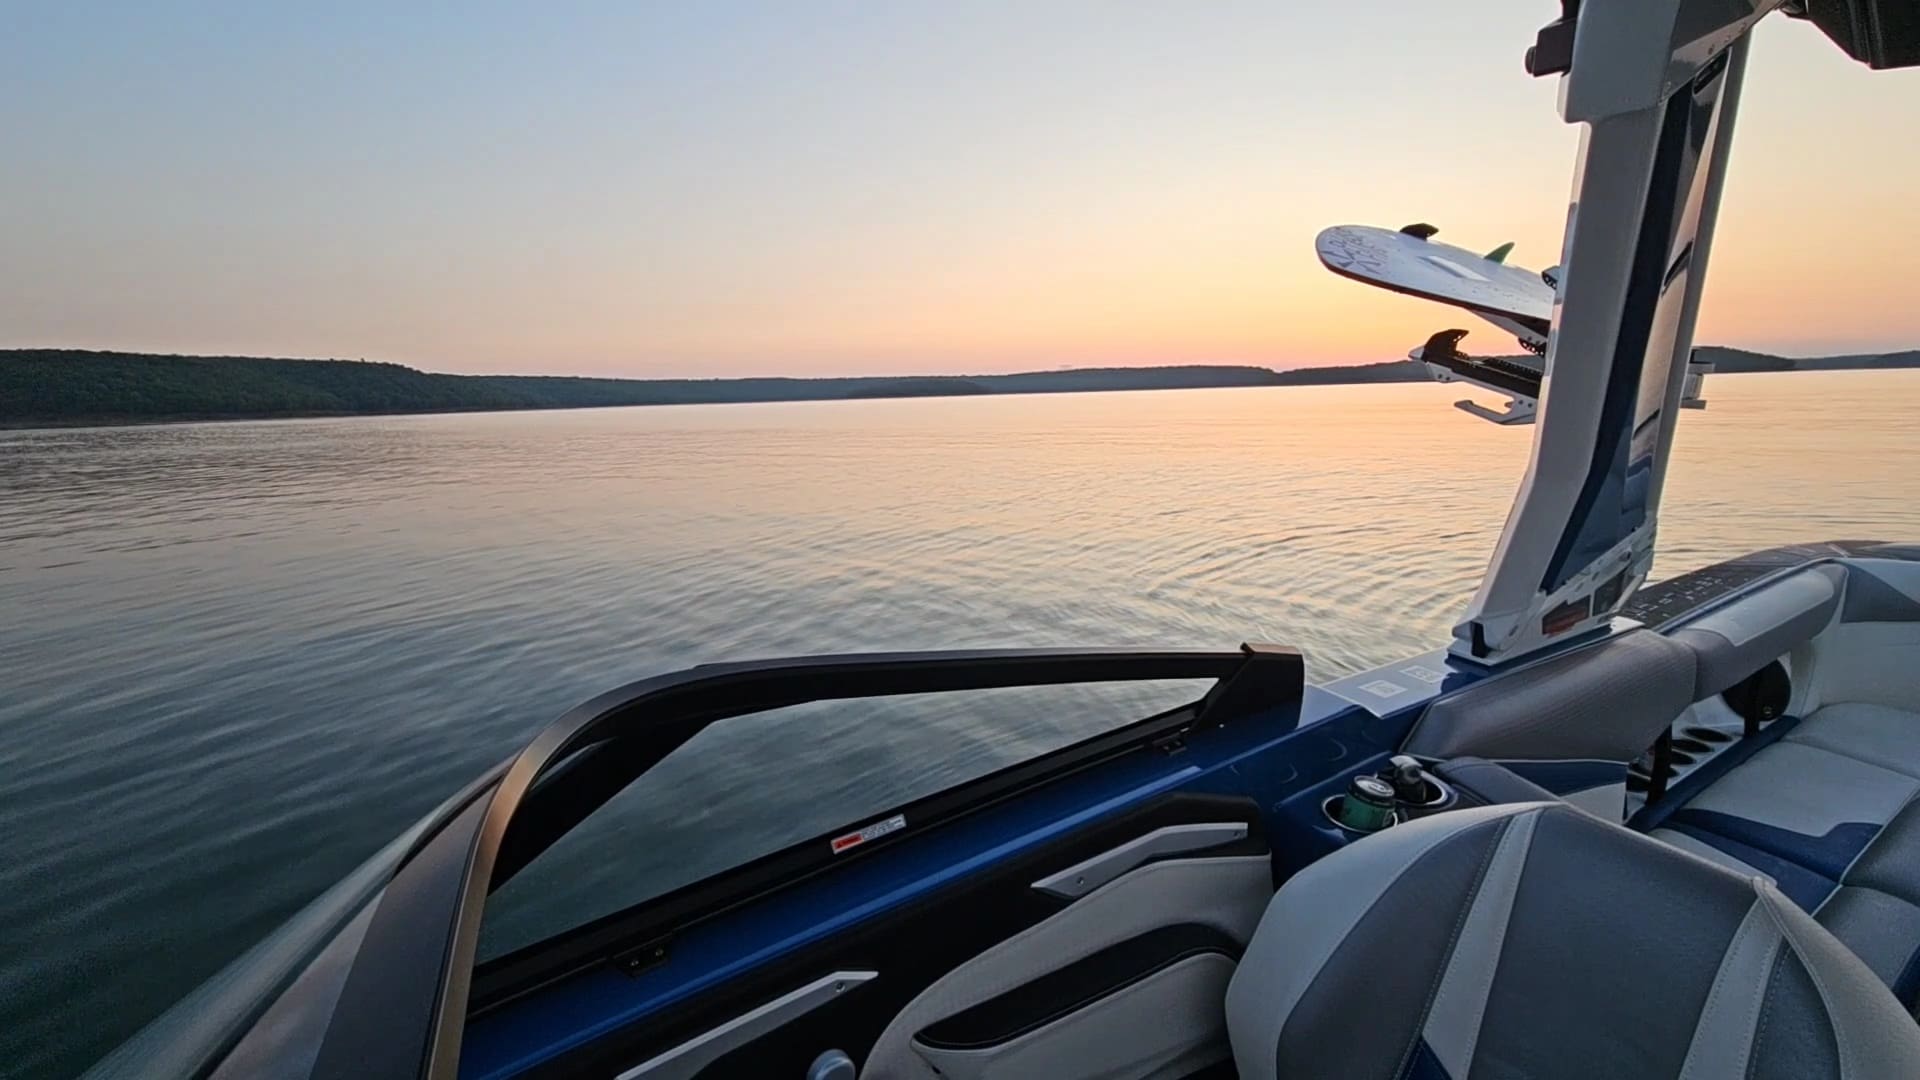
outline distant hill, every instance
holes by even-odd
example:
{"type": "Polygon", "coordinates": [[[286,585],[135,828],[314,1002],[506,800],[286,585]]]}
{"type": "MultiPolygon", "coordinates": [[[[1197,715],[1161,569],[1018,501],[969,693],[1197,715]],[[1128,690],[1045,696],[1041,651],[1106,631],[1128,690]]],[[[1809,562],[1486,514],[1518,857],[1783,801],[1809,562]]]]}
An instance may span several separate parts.
{"type": "Polygon", "coordinates": [[[1920,368],[1920,350],[1880,354],[1862,354],[1809,358],[1788,358],[1721,346],[1702,346],[1695,350],[1695,358],[1714,362],[1716,372],[1731,373],[1920,368]]]}
{"type": "Polygon", "coordinates": [[[1299,368],[1276,372],[1274,382],[1278,385],[1305,386],[1386,383],[1431,381],[1432,377],[1425,365],[1411,360],[1398,360],[1367,364],[1299,368]]]}
{"type": "MultiPolygon", "coordinates": [[[[0,425],[14,427],[44,425],[740,402],[805,401],[908,397],[1264,386],[1301,386],[1426,381],[1425,367],[1410,361],[1276,371],[1256,366],[1202,365],[1133,368],[1089,368],[993,375],[822,378],[630,379],[432,374],[389,362],[160,355],[74,350],[0,350],[0,425]]],[[[1698,350],[1724,372],[1920,367],[1920,351],[1798,360],[1709,345],[1698,350]]]]}
{"type": "Polygon", "coordinates": [[[646,405],[1243,386],[1274,384],[1277,373],[1265,368],[1220,366],[1084,369],[985,376],[692,379],[637,380],[531,376],[480,376],[433,374],[395,364],[359,361],[156,355],[71,350],[0,350],[0,422],[8,425],[532,409],[646,405]]]}

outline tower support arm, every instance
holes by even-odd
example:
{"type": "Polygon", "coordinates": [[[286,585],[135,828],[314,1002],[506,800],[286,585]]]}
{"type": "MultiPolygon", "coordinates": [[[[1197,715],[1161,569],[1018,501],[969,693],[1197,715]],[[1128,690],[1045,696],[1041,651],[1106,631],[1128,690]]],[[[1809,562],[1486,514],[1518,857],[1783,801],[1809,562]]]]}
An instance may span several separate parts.
{"type": "Polygon", "coordinates": [[[1682,392],[1751,28],[1777,0],[1643,0],[1630,4],[1588,2],[1578,10],[1570,70],[1561,78],[1560,107],[1565,120],[1583,124],[1530,463],[1480,589],[1455,632],[1454,653],[1489,665],[1509,662],[1610,622],[1652,566],[1659,501],[1682,392]]]}

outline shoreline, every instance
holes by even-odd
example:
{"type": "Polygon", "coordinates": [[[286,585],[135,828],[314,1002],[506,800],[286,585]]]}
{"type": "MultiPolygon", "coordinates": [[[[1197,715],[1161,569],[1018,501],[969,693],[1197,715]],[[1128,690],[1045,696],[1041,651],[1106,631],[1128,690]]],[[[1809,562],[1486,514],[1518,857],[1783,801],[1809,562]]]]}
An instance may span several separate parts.
{"type": "MultiPolygon", "coordinates": [[[[127,417],[103,416],[42,419],[30,418],[0,418],[0,432],[106,429],[197,424],[546,412],[560,412],[596,409],[666,408],[697,406],[771,404],[815,404],[941,398],[976,399],[986,397],[1042,396],[1061,394],[1161,392],[1175,390],[1261,389],[1291,389],[1315,387],[1407,385],[1430,382],[1440,386],[1437,380],[1406,378],[1381,379],[1356,378],[1172,386],[1123,386],[1077,389],[1028,389],[965,393],[905,393],[882,395],[832,397],[746,398],[724,400],[550,404],[384,410],[349,410],[156,415],[127,417]]],[[[1718,372],[1714,375],[1777,375],[1832,372],[1878,372],[1920,370],[1920,366],[1861,366],[1718,372]]]]}
{"type": "MultiPolygon", "coordinates": [[[[0,431],[118,428],[138,426],[724,404],[756,404],[1167,390],[1425,383],[1434,381],[1426,366],[1412,360],[1276,369],[1249,364],[1193,364],[1140,367],[1080,367],[993,374],[636,379],[527,375],[458,375],[433,373],[386,362],[149,354],[52,349],[0,350],[0,431]]],[[[1694,357],[1712,364],[1714,374],[1920,369],[1920,351],[1791,358],[1722,346],[1699,346],[1694,357]]]]}

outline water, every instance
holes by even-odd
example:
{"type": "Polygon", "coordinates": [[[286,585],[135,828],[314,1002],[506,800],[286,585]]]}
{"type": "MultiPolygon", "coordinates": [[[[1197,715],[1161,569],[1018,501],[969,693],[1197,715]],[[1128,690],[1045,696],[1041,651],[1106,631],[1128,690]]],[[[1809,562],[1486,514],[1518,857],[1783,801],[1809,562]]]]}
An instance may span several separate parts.
{"type": "MultiPolygon", "coordinates": [[[[66,1075],[107,1049],[566,706],[625,680],[705,660],[857,649],[1149,644],[1227,648],[1247,639],[1297,643],[1321,680],[1442,642],[1480,574],[1525,461],[1530,431],[1499,429],[1448,409],[1452,388],[1410,385],[692,407],[0,433],[0,1075],[66,1075]]],[[[752,850],[783,841],[799,810],[932,789],[1163,703],[1164,687],[1061,700],[1012,694],[873,709],[824,708],[708,734],[573,849],[555,849],[545,878],[638,896],[731,857],[712,837],[752,850]]],[[[1709,411],[1684,417],[1664,516],[1662,574],[1778,543],[1838,537],[1920,538],[1920,430],[1911,421],[1920,372],[1715,376],[1709,411]]],[[[583,890],[556,886],[545,908],[528,888],[507,896],[488,933],[504,946],[537,932],[583,890]]]]}

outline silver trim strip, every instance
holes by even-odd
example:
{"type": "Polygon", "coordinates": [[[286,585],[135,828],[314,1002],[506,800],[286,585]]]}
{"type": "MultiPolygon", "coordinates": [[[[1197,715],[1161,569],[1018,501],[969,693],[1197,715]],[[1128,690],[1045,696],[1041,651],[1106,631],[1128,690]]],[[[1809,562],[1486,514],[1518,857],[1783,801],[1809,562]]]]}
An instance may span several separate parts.
{"type": "Polygon", "coordinates": [[[868,982],[878,975],[873,971],[837,971],[763,1004],[618,1075],[617,1080],[683,1080],[691,1077],[722,1056],[771,1031],[825,1004],[839,994],[868,982]]]}
{"type": "Polygon", "coordinates": [[[1182,824],[1164,827],[1143,835],[1033,883],[1033,889],[1068,900],[1078,899],[1157,856],[1200,850],[1243,839],[1248,835],[1248,825],[1243,822],[1182,824]]]}

